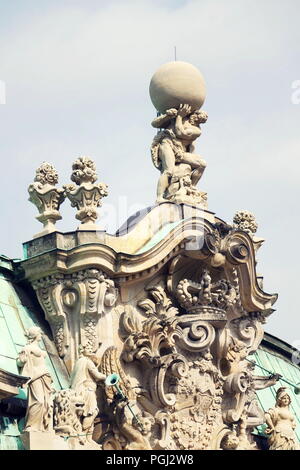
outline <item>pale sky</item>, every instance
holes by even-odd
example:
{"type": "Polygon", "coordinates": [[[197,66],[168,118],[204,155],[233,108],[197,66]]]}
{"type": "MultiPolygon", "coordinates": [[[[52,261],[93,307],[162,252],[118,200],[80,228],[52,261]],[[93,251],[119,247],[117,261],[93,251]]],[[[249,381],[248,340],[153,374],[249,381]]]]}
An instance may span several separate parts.
{"type": "MultiPolygon", "coordinates": [[[[159,66],[174,59],[174,46],[177,46],[177,59],[192,63],[202,71],[207,84],[207,98],[203,108],[209,115],[196,149],[207,161],[206,171],[198,186],[208,192],[209,209],[229,223],[237,210],[246,209],[254,213],[259,224],[258,236],[267,239],[259,253],[257,271],[264,275],[264,289],[270,293],[279,293],[276,311],[265,326],[266,331],[300,348],[300,323],[298,311],[298,267],[300,256],[297,247],[299,232],[300,82],[300,1],[295,0],[122,0],[0,0],[0,81],[5,83],[6,104],[0,104],[1,219],[0,252],[12,258],[22,257],[22,243],[41,230],[41,224],[35,220],[37,210],[28,200],[27,186],[33,181],[36,168],[44,161],[52,162],[59,172],[61,185],[69,182],[72,162],[80,155],[88,155],[95,159],[100,180],[110,185],[101,223],[113,234],[125,219],[141,207],[152,205],[155,200],[158,171],[153,167],[149,149],[155,132],[150,123],[155,114],[148,92],[150,79],[159,66]]],[[[69,231],[76,229],[75,211],[66,200],[62,207],[63,221],[57,224],[58,230],[69,231]]]]}

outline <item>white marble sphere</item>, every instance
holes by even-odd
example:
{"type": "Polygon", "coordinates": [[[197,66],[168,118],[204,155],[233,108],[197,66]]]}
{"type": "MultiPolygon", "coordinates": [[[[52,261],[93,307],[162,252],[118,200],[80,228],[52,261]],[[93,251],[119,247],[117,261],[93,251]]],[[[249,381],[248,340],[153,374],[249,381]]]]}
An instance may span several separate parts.
{"type": "Polygon", "coordinates": [[[156,71],[151,80],[149,90],[151,99],[154,106],[159,112],[164,113],[167,109],[174,108],[178,108],[180,104],[189,104],[193,110],[198,109],[203,105],[206,94],[206,88],[204,78],[198,69],[189,63],[179,61],[175,61],[164,64],[156,71]]]}

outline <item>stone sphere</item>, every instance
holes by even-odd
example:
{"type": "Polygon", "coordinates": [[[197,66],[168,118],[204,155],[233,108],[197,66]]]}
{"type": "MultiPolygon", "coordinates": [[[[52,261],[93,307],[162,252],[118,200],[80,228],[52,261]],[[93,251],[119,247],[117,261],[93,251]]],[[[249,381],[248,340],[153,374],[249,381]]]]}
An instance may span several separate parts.
{"type": "Polygon", "coordinates": [[[189,104],[193,110],[198,109],[203,105],[206,94],[206,88],[204,78],[198,69],[189,63],[179,61],[175,61],[164,64],[156,71],[151,80],[149,90],[151,99],[154,106],[159,112],[164,113],[167,109],[174,108],[178,108],[180,104],[189,104]]]}

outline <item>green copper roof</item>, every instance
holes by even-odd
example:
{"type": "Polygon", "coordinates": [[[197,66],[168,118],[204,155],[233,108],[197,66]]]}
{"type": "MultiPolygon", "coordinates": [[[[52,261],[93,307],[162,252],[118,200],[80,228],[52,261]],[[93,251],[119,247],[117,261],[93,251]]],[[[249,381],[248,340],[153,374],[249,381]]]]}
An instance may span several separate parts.
{"type": "MultiPolygon", "coordinates": [[[[295,385],[300,384],[300,369],[298,365],[292,361],[292,356],[293,350],[289,345],[270,335],[265,334],[265,338],[254,356],[255,362],[259,365],[271,372],[280,374],[285,379],[295,385]]],[[[295,394],[294,387],[281,380],[279,380],[276,385],[259,391],[257,391],[258,402],[263,410],[266,411],[270,408],[274,407],[276,400],[276,392],[279,387],[287,387],[292,400],[290,409],[294,414],[297,423],[296,432],[299,441],[300,443],[300,394],[295,394]]],[[[267,376],[269,373],[256,366],[255,371],[255,375],[267,376]]]]}
{"type": "MultiPolygon", "coordinates": [[[[25,335],[25,330],[34,325],[40,326],[43,331],[43,327],[37,319],[37,315],[32,306],[32,302],[29,301],[27,293],[21,288],[14,285],[12,273],[9,268],[9,262],[7,262],[5,267],[1,263],[0,268],[0,335],[1,339],[0,344],[0,368],[15,374],[20,374],[16,364],[16,358],[19,352],[27,342],[25,335]]],[[[43,340],[40,344],[41,348],[46,350],[47,354],[46,361],[49,371],[53,379],[55,388],[59,389],[68,387],[68,378],[63,365],[60,366],[60,360],[56,357],[43,340]]],[[[24,390],[20,390],[20,397],[25,399],[24,390]]],[[[2,256],[0,260],[2,262],[2,256]]]]}

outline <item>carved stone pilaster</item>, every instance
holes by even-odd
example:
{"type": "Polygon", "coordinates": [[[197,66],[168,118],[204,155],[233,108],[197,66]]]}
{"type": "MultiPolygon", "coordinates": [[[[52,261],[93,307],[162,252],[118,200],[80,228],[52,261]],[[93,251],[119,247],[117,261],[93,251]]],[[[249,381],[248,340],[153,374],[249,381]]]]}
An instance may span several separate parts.
{"type": "Polygon", "coordinates": [[[55,223],[62,218],[59,212],[59,207],[65,198],[64,189],[54,187],[58,181],[58,175],[56,170],[51,164],[44,162],[36,171],[36,176],[34,182],[29,186],[28,191],[30,196],[29,201],[33,203],[37,208],[40,215],[36,217],[44,226],[44,230],[37,234],[33,238],[42,236],[55,231],[55,223]]]}
{"type": "Polygon", "coordinates": [[[37,293],[38,299],[45,313],[47,320],[51,327],[57,349],[59,354],[64,360],[69,370],[71,370],[78,356],[78,349],[80,344],[84,345],[89,351],[96,352],[102,342],[99,321],[115,303],[118,295],[118,290],[116,289],[113,281],[109,279],[105,273],[97,269],[87,269],[70,274],[60,274],[49,276],[33,282],[33,286],[37,293]]]}
{"type": "Polygon", "coordinates": [[[82,230],[95,229],[95,222],[98,216],[97,213],[97,207],[100,207],[102,198],[108,195],[107,186],[105,183],[94,183],[97,179],[95,163],[88,157],[83,157],[77,158],[72,167],[73,171],[70,179],[76,184],[69,184],[64,186],[66,193],[66,195],[71,202],[72,207],[76,207],[78,210],[76,217],[81,223],[79,229],[82,230]]]}

